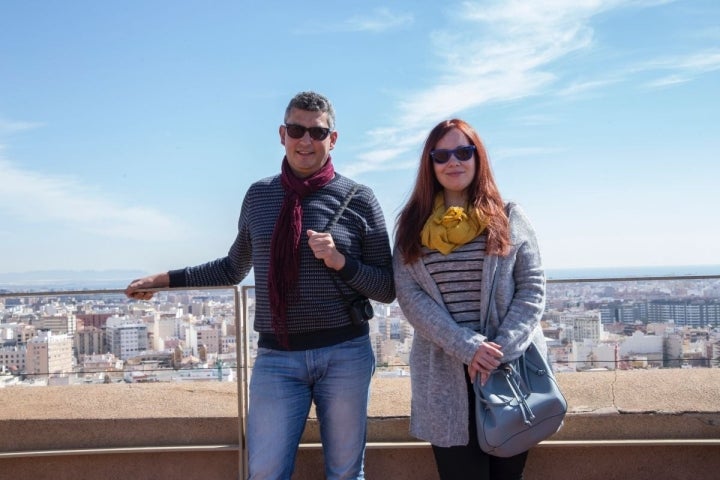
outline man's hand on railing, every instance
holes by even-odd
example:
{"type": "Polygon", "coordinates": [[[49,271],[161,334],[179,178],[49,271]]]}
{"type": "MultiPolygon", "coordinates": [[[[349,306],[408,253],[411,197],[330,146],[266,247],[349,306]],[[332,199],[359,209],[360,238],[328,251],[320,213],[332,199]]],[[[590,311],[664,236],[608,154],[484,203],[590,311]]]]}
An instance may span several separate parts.
{"type": "Polygon", "coordinates": [[[148,300],[152,298],[155,292],[149,289],[165,288],[169,287],[169,276],[167,272],[163,272],[133,280],[125,290],[125,294],[130,298],[141,300],[148,300]]]}

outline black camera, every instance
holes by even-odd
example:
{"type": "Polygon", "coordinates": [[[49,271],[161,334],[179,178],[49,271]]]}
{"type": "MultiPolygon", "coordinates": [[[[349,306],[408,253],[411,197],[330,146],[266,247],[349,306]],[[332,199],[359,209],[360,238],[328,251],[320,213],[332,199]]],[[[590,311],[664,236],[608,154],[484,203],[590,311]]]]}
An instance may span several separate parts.
{"type": "Polygon", "coordinates": [[[373,308],[368,298],[362,297],[358,297],[350,302],[349,313],[352,324],[357,326],[362,325],[374,316],[373,308]]]}

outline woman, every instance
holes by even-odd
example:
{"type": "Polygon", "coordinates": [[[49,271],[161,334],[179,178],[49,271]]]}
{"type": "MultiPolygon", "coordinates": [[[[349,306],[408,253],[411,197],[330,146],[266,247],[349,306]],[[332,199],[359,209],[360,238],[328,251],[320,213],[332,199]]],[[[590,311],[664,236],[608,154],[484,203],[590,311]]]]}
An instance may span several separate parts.
{"type": "Polygon", "coordinates": [[[485,149],[477,133],[463,120],[453,119],[442,122],[433,128],[425,143],[415,185],[411,196],[397,218],[395,235],[394,266],[397,299],[406,317],[416,330],[410,360],[412,386],[411,435],[431,443],[440,479],[522,479],[527,452],[508,458],[493,457],[481,451],[477,442],[472,381],[478,374],[483,383],[499,364],[517,359],[532,341],[545,356],[547,349],[540,325],[545,296],[545,279],[534,231],[520,208],[512,203],[505,206],[493,177],[485,149]]]}

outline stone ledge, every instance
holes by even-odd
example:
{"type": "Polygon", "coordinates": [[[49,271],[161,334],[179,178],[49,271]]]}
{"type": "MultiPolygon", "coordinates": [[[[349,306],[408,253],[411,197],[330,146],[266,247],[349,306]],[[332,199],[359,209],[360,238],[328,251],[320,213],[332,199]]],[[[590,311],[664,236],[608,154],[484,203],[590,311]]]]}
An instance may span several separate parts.
{"type": "MultiPolygon", "coordinates": [[[[32,450],[150,446],[238,444],[237,385],[233,383],[203,382],[175,384],[119,384],[65,387],[8,387],[0,391],[0,452],[32,450]]],[[[666,439],[720,438],[720,369],[693,369],[575,373],[562,373],[557,377],[569,404],[569,412],[564,427],[552,438],[557,440],[666,439]]],[[[387,378],[377,377],[372,383],[368,442],[415,442],[408,432],[410,396],[409,377],[387,378]]],[[[312,414],[302,440],[308,443],[319,442],[317,423],[312,414]]]]}

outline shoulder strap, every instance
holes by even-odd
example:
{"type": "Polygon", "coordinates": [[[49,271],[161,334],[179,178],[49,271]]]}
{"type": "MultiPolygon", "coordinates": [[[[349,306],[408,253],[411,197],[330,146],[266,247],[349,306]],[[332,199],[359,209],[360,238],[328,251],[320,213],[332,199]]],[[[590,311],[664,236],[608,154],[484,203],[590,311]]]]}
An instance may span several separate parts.
{"type": "MultiPolygon", "coordinates": [[[[361,185],[355,183],[346,195],[342,203],[331,220],[329,221],[324,230],[325,233],[329,232],[335,225],[341,217],[347,207],[360,186],[361,185]]],[[[343,297],[349,304],[353,299],[343,292],[338,283],[337,275],[334,271],[331,275],[331,277],[336,287],[343,297]]]]}
{"type": "Polygon", "coordinates": [[[355,194],[361,185],[355,184],[349,191],[345,197],[342,203],[336,212],[333,218],[329,221],[324,230],[324,232],[329,232],[335,225],[339,220],[355,194]]]}

